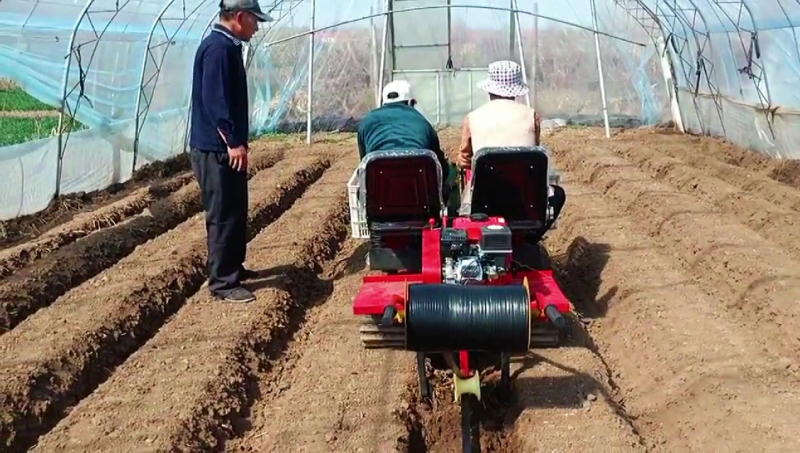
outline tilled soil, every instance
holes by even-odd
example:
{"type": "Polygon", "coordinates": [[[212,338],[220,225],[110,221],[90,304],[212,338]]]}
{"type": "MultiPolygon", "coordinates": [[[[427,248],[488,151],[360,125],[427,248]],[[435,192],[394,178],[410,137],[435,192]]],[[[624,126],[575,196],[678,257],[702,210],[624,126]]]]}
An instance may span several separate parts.
{"type": "MultiPolygon", "coordinates": [[[[328,293],[324,284],[317,282],[317,266],[334,255],[345,235],[348,210],[346,196],[339,183],[351,173],[356,161],[349,159],[340,161],[306,191],[302,197],[276,221],[255,236],[248,245],[247,265],[262,275],[250,285],[259,299],[256,303],[232,307],[215,301],[203,290],[190,298],[174,318],[120,368],[111,379],[74,409],[51,434],[40,442],[38,449],[104,450],[111,447],[134,451],[141,444],[157,450],[207,451],[216,449],[223,440],[236,432],[240,415],[252,393],[253,375],[269,361],[262,357],[281,336],[295,306],[310,303],[328,293]],[[130,400],[118,397],[134,389],[137,393],[130,400]]],[[[251,189],[252,198],[264,197],[251,189]]]]}
{"type": "MultiPolygon", "coordinates": [[[[259,300],[239,306],[211,300],[204,288],[205,233],[194,182],[187,179],[167,190],[149,189],[131,194],[129,204],[80,218],[0,256],[0,271],[5,333],[0,338],[0,446],[5,451],[73,451],[460,452],[459,414],[448,378],[437,373],[434,398],[419,399],[412,353],[363,349],[350,305],[365,272],[366,242],[349,239],[346,182],[358,160],[353,139],[330,137],[310,150],[300,143],[272,144],[252,170],[248,266],[261,274],[249,283],[259,300]]],[[[575,451],[800,451],[798,379],[800,256],[795,228],[800,215],[800,192],[793,164],[771,162],[718,141],[647,129],[618,132],[606,140],[601,129],[546,131],[545,142],[551,149],[568,197],[559,225],[544,241],[561,284],[582,318],[564,348],[533,351],[513,361],[514,396],[504,404],[494,395],[497,373],[486,375],[481,443],[484,452],[575,451]]],[[[440,134],[452,153],[459,131],[440,134]]]]}
{"type": "MultiPolygon", "coordinates": [[[[77,218],[78,225],[71,226],[72,222],[51,232],[32,242],[30,246],[21,246],[10,250],[8,268],[18,267],[19,271],[0,281],[0,334],[12,328],[36,310],[53,302],[67,290],[98,274],[132,252],[139,245],[164,233],[202,210],[199,185],[192,181],[175,192],[142,208],[138,214],[108,228],[100,229],[85,237],[75,240],[86,229],[84,221],[77,218]]],[[[282,150],[258,154],[254,157],[250,171],[251,175],[272,166],[283,157],[282,150]]]]}
{"type": "MultiPolygon", "coordinates": [[[[550,140],[557,166],[565,172],[571,208],[566,209],[561,229],[550,236],[555,254],[561,251],[564,286],[569,288],[586,279],[597,282],[595,294],[571,296],[575,303],[596,317],[589,330],[599,352],[612,371],[619,398],[648,449],[666,451],[705,450],[746,451],[784,451],[799,448],[793,420],[800,412],[800,396],[797,392],[798,340],[795,302],[800,298],[796,257],[777,241],[790,230],[763,232],[748,228],[747,199],[733,196],[747,181],[728,187],[717,178],[679,163],[671,167],[676,178],[661,177],[645,163],[660,159],[652,149],[673,149],[660,140],[661,134],[649,133],[650,141],[635,143],[624,135],[607,141],[594,131],[558,131],[550,140]],[[695,181],[689,185],[683,182],[690,173],[695,181]],[[593,267],[597,270],[587,276],[581,272],[593,267]],[[713,203],[727,196],[731,203],[713,203]],[[600,263],[586,267],[589,260],[600,263]]],[[[765,196],[759,202],[767,212],[772,200],[765,196]]]]}
{"type": "Polygon", "coordinates": [[[12,219],[0,221],[0,248],[9,247],[38,237],[47,231],[72,220],[76,215],[93,212],[110,204],[122,203],[131,197],[136,197],[141,188],[162,185],[168,187],[175,184],[176,179],[181,180],[190,173],[191,167],[189,155],[185,153],[165,161],[152,163],[141,168],[135,172],[132,178],[124,183],[115,184],[102,190],[63,195],[51,202],[46,209],[41,212],[12,219]]]}
{"type": "Polygon", "coordinates": [[[296,334],[287,351],[279,372],[263,376],[259,382],[261,397],[252,410],[252,424],[242,436],[230,445],[230,451],[264,452],[295,451],[321,452],[336,451],[360,451],[387,452],[394,451],[395,442],[407,432],[403,422],[396,414],[398,406],[402,404],[403,390],[413,362],[412,355],[399,351],[368,351],[363,349],[358,334],[358,320],[351,315],[352,300],[366,271],[366,245],[361,241],[348,240],[338,258],[325,270],[325,277],[333,286],[333,292],[324,304],[311,309],[301,330],[296,334]]]}
{"type": "MultiPolygon", "coordinates": [[[[6,335],[0,337],[0,350],[4,351],[0,386],[4,411],[8,414],[3,419],[0,432],[9,433],[12,445],[28,443],[39,431],[26,431],[31,427],[51,425],[61,417],[64,410],[89,393],[107,377],[111,369],[120,363],[160,327],[167,318],[179,308],[185,296],[197,290],[202,283],[205,258],[205,222],[202,215],[197,215],[168,233],[144,245],[113,267],[67,293],[47,310],[38,312],[6,335]]],[[[302,192],[306,187],[322,175],[329,161],[319,156],[280,162],[274,167],[258,174],[250,181],[251,196],[250,214],[252,233],[278,217],[302,192]]]]}

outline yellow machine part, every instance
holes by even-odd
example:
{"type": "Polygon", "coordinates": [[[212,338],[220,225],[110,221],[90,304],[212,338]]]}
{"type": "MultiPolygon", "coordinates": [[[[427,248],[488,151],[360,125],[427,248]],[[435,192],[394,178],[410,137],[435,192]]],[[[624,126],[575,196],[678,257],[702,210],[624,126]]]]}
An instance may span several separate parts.
{"type": "MultiPolygon", "coordinates": [[[[400,324],[405,324],[405,308],[402,310],[398,310],[398,312],[394,319],[400,324]]],[[[409,295],[408,285],[408,280],[404,281],[405,286],[404,303],[404,307],[406,307],[408,303],[409,295]]]]}
{"type": "MultiPolygon", "coordinates": [[[[523,285],[526,290],[528,298],[528,301],[531,302],[532,300],[528,279],[529,278],[525,277],[523,279],[523,285]]],[[[539,309],[531,307],[531,317],[533,318],[537,318],[541,315],[539,309]]]]}
{"type": "Polygon", "coordinates": [[[478,372],[473,372],[472,377],[465,379],[460,379],[458,376],[454,376],[454,386],[455,402],[459,403],[462,395],[467,394],[475,395],[479,402],[481,398],[480,391],[480,376],[478,372]]]}

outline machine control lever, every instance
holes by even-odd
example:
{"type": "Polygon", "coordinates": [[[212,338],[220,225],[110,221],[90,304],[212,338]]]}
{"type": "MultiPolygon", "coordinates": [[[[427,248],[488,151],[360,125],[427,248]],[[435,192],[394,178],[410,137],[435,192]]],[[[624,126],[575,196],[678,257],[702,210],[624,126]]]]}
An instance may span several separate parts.
{"type": "Polygon", "coordinates": [[[565,331],[568,327],[568,323],[566,318],[559,312],[558,308],[554,305],[549,305],[545,307],[544,312],[545,314],[556,327],[558,330],[565,331]]]}
{"type": "Polygon", "coordinates": [[[384,308],[383,314],[381,320],[381,327],[392,327],[394,318],[397,316],[397,308],[393,305],[389,305],[384,308]]]}

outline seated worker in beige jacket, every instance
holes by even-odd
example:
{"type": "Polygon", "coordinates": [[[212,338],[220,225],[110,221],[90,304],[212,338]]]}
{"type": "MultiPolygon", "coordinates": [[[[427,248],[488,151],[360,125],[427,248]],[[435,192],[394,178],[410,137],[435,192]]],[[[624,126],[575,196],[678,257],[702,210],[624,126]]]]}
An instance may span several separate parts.
{"type": "MultiPolygon", "coordinates": [[[[489,102],[468,113],[463,123],[461,144],[456,162],[460,168],[467,169],[471,168],[474,150],[490,147],[531,147],[540,145],[541,124],[539,114],[533,109],[515,99],[528,93],[528,88],[522,79],[521,66],[513,61],[497,61],[488,66],[488,79],[479,83],[478,87],[489,94],[489,102]]],[[[545,231],[550,228],[557,218],[565,203],[566,196],[562,187],[551,183],[549,194],[549,203],[553,210],[553,217],[545,227],[545,231]]],[[[471,195],[468,185],[464,190],[460,214],[465,215],[469,214],[471,195]]],[[[547,170],[550,175],[552,166],[547,170]]],[[[536,241],[541,238],[532,238],[536,241]]]]}

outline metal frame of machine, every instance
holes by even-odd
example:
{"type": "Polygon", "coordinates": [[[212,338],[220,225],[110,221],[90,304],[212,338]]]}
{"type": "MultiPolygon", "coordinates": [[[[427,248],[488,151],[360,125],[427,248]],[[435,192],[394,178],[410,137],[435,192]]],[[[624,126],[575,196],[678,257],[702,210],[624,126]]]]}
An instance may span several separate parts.
{"type": "Polygon", "coordinates": [[[481,399],[480,372],[485,357],[501,368],[501,396],[510,393],[510,359],[512,355],[523,355],[532,347],[558,347],[568,324],[565,314],[572,312],[572,305],[564,295],[547,267],[524,262],[519,256],[522,249],[539,246],[527,243],[529,237],[540,237],[551,211],[548,205],[548,155],[542,147],[481,149],[474,154],[472,175],[466,178],[471,190],[471,214],[448,217],[444,207],[442,188],[442,171],[434,153],[428,150],[383,151],[368,154],[360,166],[360,197],[370,236],[369,265],[373,275],[366,275],[353,304],[353,314],[364,318],[359,334],[365,347],[416,351],[420,390],[423,397],[429,396],[430,388],[425,367],[427,357],[435,367],[453,371],[455,401],[461,403],[464,451],[473,451],[476,425],[471,418],[471,406],[481,399]]]}

